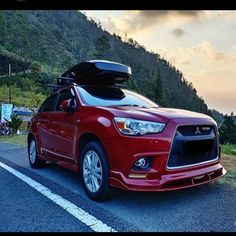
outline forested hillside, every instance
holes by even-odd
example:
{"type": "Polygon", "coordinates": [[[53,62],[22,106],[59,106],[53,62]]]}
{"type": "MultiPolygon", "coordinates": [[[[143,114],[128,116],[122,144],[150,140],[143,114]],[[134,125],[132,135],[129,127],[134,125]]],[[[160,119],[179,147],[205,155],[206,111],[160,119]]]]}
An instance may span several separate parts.
{"type": "MultiPolygon", "coordinates": [[[[0,11],[0,84],[2,91],[6,91],[6,85],[10,82],[7,76],[8,70],[8,64],[11,63],[13,74],[11,78],[11,82],[13,90],[31,93],[31,95],[37,94],[39,101],[51,92],[46,83],[52,84],[59,75],[69,67],[79,62],[94,59],[101,59],[117,61],[129,65],[132,69],[133,75],[128,83],[128,87],[137,91],[155,101],[163,106],[177,107],[210,114],[208,108],[203,99],[198,96],[195,88],[184,78],[183,73],[176,68],[167,61],[159,54],[147,51],[144,46],[140,45],[133,39],[124,40],[118,35],[112,35],[103,29],[101,25],[77,11],[41,11],[38,10],[34,11],[0,11]]],[[[13,95],[13,100],[18,104],[23,105],[19,93],[15,100],[13,95]]],[[[0,94],[0,102],[8,99],[6,95],[0,94]]]]}

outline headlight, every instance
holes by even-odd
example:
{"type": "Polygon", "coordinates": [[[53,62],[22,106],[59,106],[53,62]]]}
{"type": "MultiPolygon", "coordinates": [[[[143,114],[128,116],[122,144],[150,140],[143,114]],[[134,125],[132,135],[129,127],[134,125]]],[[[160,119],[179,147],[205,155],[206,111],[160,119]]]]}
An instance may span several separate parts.
{"type": "Polygon", "coordinates": [[[127,135],[144,135],[150,133],[159,133],[164,129],[165,125],[164,123],[151,122],[147,121],[139,120],[128,118],[115,117],[114,119],[116,126],[121,133],[127,135]]]}

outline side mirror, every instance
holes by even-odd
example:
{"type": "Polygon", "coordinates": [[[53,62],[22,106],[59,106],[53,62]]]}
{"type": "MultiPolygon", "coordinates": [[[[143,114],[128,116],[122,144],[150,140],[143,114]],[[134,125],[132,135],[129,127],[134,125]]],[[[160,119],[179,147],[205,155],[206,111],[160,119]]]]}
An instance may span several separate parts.
{"type": "Polygon", "coordinates": [[[65,112],[74,112],[76,108],[74,108],[76,107],[71,105],[72,101],[72,99],[67,99],[69,100],[63,100],[60,105],[60,109],[65,112]]]}

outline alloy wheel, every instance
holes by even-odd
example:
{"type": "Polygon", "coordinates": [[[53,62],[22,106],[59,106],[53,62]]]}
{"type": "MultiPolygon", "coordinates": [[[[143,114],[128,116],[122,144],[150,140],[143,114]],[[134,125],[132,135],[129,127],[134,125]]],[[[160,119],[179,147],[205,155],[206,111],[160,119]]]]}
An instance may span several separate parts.
{"type": "Polygon", "coordinates": [[[102,165],[100,159],[98,155],[95,151],[91,150],[90,149],[85,155],[83,163],[83,176],[85,184],[89,191],[93,192],[93,193],[97,192],[100,188],[102,183],[102,165]]]}

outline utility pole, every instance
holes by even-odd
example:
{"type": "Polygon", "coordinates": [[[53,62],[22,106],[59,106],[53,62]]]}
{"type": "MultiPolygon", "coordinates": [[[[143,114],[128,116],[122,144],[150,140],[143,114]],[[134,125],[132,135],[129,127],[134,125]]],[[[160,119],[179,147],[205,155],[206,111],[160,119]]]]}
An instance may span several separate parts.
{"type": "Polygon", "coordinates": [[[9,64],[9,103],[11,104],[12,97],[11,90],[11,64],[9,64]]]}

